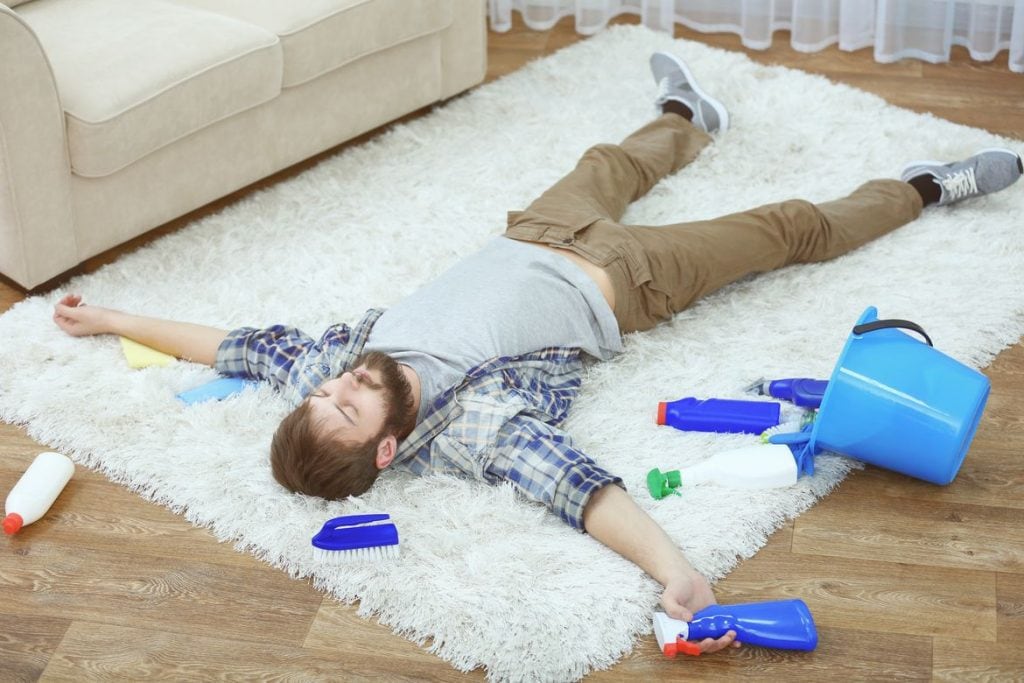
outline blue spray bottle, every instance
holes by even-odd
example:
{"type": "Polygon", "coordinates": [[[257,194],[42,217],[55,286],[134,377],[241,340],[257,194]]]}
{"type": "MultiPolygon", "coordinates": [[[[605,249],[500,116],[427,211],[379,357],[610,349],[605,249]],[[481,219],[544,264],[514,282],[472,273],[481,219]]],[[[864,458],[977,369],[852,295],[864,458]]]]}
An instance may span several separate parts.
{"type": "Polygon", "coordinates": [[[819,380],[807,378],[786,378],[774,380],[769,380],[761,378],[746,388],[746,392],[755,395],[769,395],[773,397],[789,401],[800,407],[811,409],[816,409],[820,407],[828,384],[828,380],[819,380]]]}
{"type": "Polygon", "coordinates": [[[673,619],[663,612],[655,612],[653,617],[655,633],[660,648],[667,657],[674,657],[679,652],[695,655],[700,653],[699,647],[693,642],[709,638],[719,638],[731,630],[737,632],[737,640],[746,645],[796,650],[814,650],[818,639],[813,618],[806,604],[800,599],[787,600],[728,605],[712,605],[695,613],[690,622],[673,619]]]}

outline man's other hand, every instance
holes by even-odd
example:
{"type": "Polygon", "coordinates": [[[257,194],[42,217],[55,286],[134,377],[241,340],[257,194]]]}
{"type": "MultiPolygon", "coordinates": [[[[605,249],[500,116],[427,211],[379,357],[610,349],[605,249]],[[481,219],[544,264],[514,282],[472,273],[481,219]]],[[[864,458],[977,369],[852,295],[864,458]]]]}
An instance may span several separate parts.
{"type": "MultiPolygon", "coordinates": [[[[693,613],[716,602],[711,589],[704,577],[695,573],[687,573],[668,579],[660,601],[668,616],[685,621],[693,620],[693,613]]],[[[730,646],[739,647],[740,643],[736,641],[736,632],[731,630],[718,639],[706,638],[698,643],[702,653],[712,653],[730,646]]]]}
{"type": "Polygon", "coordinates": [[[93,306],[86,306],[82,301],[82,297],[76,294],[66,294],[54,307],[53,320],[63,331],[72,336],[78,337],[109,333],[109,315],[111,310],[93,306]]]}

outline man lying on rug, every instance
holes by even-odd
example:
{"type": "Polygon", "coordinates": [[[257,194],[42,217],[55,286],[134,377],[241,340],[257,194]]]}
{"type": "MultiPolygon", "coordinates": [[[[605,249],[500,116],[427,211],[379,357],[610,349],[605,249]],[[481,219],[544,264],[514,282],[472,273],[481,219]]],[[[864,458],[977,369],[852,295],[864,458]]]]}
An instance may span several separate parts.
{"type": "MultiPolygon", "coordinates": [[[[621,334],[652,328],[710,292],[750,274],[841,255],[916,218],[927,204],[943,205],[1007,188],[1022,175],[1021,157],[1009,150],[987,150],[958,163],[923,162],[906,167],[900,180],[873,180],[844,198],[818,205],[797,199],[715,219],[660,227],[620,225],[627,204],[643,196],[657,181],[693,160],[729,122],[725,106],[701,91],[679,58],[660,52],[651,58],[662,115],[617,145],[604,144],[588,149],[574,170],[523,211],[510,214],[507,232],[385,312],[370,310],[357,326],[332,325],[318,341],[292,327],[244,328],[230,331],[136,316],[83,304],[80,296],[68,295],[55,307],[54,321],[70,335],[119,334],[176,356],[210,365],[228,375],[270,380],[299,405],[278,427],[270,449],[274,477],[289,490],[334,499],[363,494],[386,467],[400,468],[417,474],[447,473],[495,483],[509,481],[527,498],[544,504],[575,529],[586,532],[639,566],[664,586],[661,602],[668,615],[684,620],[715,600],[707,581],[693,569],[676,544],[626,493],[621,481],[574,447],[571,437],[559,428],[580,388],[583,355],[607,360],[622,350],[621,334]]],[[[736,640],[734,632],[700,644],[705,653],[721,649],[736,640]]]]}

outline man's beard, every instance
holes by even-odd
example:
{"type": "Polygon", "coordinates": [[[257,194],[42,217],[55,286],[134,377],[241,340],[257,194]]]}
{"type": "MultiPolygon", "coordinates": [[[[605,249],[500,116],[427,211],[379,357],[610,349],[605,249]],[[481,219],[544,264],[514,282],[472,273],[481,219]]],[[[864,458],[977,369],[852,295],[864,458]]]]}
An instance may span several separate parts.
{"type": "Polygon", "coordinates": [[[381,352],[372,351],[362,354],[351,367],[357,368],[362,366],[369,370],[375,370],[380,373],[382,385],[384,389],[386,414],[380,437],[393,434],[401,441],[415,428],[417,414],[414,410],[415,402],[411,386],[397,362],[389,356],[381,352]]]}

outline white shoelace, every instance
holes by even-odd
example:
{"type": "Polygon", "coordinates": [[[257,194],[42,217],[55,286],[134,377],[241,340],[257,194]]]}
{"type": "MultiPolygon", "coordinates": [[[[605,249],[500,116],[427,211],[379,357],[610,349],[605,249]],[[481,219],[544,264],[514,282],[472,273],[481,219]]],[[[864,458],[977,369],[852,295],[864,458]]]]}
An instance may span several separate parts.
{"type": "Polygon", "coordinates": [[[671,89],[670,80],[668,77],[664,77],[658,81],[658,95],[656,101],[661,102],[667,98],[671,89]]]}
{"type": "Polygon", "coordinates": [[[974,168],[966,168],[949,175],[940,181],[942,186],[948,195],[951,201],[957,200],[975,194],[979,192],[976,182],[974,168]]]}

